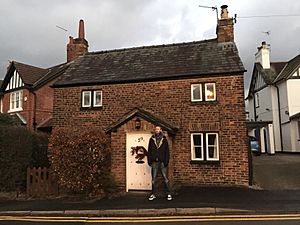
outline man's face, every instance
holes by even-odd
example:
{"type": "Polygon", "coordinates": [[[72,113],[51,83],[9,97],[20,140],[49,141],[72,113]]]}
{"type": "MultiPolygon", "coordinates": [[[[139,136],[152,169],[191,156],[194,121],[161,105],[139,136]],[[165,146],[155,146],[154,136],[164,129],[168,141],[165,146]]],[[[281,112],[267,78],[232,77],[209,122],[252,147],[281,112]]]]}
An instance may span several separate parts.
{"type": "Polygon", "coordinates": [[[161,127],[157,126],[156,128],[155,126],[155,134],[158,134],[162,132],[162,131],[161,127]]]}

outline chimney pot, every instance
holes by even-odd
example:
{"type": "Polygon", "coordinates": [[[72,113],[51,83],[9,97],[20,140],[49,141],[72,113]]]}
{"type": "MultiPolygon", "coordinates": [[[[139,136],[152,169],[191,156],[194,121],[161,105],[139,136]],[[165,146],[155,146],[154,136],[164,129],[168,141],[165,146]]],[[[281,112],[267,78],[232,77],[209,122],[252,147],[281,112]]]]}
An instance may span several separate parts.
{"type": "Polygon", "coordinates": [[[78,38],[83,39],[85,38],[84,25],[84,21],[81,19],[79,22],[79,29],[78,38]]]}
{"type": "Polygon", "coordinates": [[[74,42],[74,38],[71,36],[69,36],[69,44],[73,44],[74,42]]]}
{"type": "Polygon", "coordinates": [[[227,11],[228,5],[222,5],[221,8],[221,19],[228,19],[228,9],[227,11]]]}

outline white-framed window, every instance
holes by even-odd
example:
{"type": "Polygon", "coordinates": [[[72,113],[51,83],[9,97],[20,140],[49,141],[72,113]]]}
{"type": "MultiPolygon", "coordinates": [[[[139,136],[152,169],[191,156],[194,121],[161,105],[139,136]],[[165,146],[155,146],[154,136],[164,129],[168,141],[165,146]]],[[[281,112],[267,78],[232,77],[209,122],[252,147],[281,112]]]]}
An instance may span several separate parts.
{"type": "Polygon", "coordinates": [[[203,140],[203,134],[201,133],[192,133],[191,136],[191,152],[192,160],[204,160],[203,140]]]}
{"type": "Polygon", "coordinates": [[[14,91],[16,92],[11,92],[10,95],[10,107],[9,112],[19,111],[23,110],[22,105],[23,101],[22,97],[23,93],[22,91],[14,91]]]}
{"type": "Polygon", "coordinates": [[[92,101],[92,91],[82,91],[82,107],[91,107],[92,101]]]}
{"type": "Polygon", "coordinates": [[[215,133],[212,132],[208,133],[191,133],[191,160],[194,161],[219,161],[219,146],[218,133],[215,133]]]}
{"type": "Polygon", "coordinates": [[[96,91],[93,91],[93,107],[101,107],[102,105],[102,91],[98,90],[94,90],[96,91]]]}
{"type": "Polygon", "coordinates": [[[191,87],[191,101],[193,102],[197,102],[202,101],[202,84],[200,83],[198,84],[192,84],[191,87]]]}
{"type": "Polygon", "coordinates": [[[218,133],[206,133],[206,156],[208,161],[215,161],[219,160],[219,150],[218,137],[218,133]]]}
{"type": "Polygon", "coordinates": [[[205,83],[205,101],[215,101],[216,99],[216,90],[215,83],[205,83]]]}
{"type": "Polygon", "coordinates": [[[259,94],[257,93],[255,93],[255,107],[258,108],[259,106],[259,94]]]}

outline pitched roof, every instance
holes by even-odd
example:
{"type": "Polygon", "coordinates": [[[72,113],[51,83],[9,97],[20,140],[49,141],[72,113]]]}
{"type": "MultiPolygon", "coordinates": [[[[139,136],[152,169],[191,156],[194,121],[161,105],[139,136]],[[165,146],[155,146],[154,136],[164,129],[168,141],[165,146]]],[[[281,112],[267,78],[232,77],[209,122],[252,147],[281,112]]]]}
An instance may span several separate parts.
{"type": "Polygon", "coordinates": [[[38,88],[49,81],[50,80],[54,79],[64,73],[65,71],[69,66],[69,64],[68,63],[64,63],[62,64],[61,64],[51,67],[47,69],[48,72],[42,77],[33,84],[33,88],[38,88]]]}
{"type": "Polygon", "coordinates": [[[37,129],[48,128],[52,127],[53,119],[53,117],[51,116],[49,117],[42,122],[38,125],[37,124],[37,129]]]}
{"type": "Polygon", "coordinates": [[[135,82],[162,79],[178,78],[196,75],[209,75],[229,73],[241,73],[246,72],[238,53],[235,43],[230,42],[226,43],[218,43],[216,39],[209,40],[185,43],[129,48],[89,53],[75,60],[67,70],[58,80],[54,85],[54,87],[106,83],[135,82]]]}
{"type": "Polygon", "coordinates": [[[13,61],[12,63],[20,75],[24,83],[30,85],[34,84],[35,82],[45,75],[48,71],[49,70],[25,64],[19,62],[13,61]]]}
{"type": "Polygon", "coordinates": [[[275,81],[273,82],[277,82],[283,79],[287,79],[291,76],[293,75],[293,71],[300,65],[300,54],[299,54],[288,62],[287,63],[286,65],[283,69],[279,74],[275,81]]]}
{"type": "Polygon", "coordinates": [[[151,112],[139,108],[135,108],[122,116],[119,120],[116,121],[105,129],[105,132],[111,132],[115,130],[122,125],[131,119],[137,116],[138,117],[140,117],[146,120],[147,121],[151,122],[156,125],[160,126],[162,129],[167,131],[172,134],[176,133],[177,132],[179,128],[178,127],[155,115],[151,112]]]}
{"type": "Polygon", "coordinates": [[[22,63],[16,62],[17,61],[12,61],[5,77],[4,81],[0,82],[0,91],[4,92],[5,89],[7,84],[9,83],[12,72],[16,69],[22,79],[22,80],[28,87],[36,89],[42,86],[49,81],[54,79],[61,75],[68,67],[70,63],[65,63],[53,66],[45,69],[22,63]]]}
{"type": "Polygon", "coordinates": [[[255,63],[255,65],[257,69],[261,74],[263,76],[264,80],[267,84],[272,84],[272,82],[273,82],[284,67],[286,64],[286,62],[271,62],[270,65],[270,69],[263,69],[263,68],[260,63],[255,63]]]}
{"type": "Polygon", "coordinates": [[[271,62],[270,65],[270,69],[264,69],[260,63],[255,63],[254,66],[250,83],[250,87],[248,92],[248,96],[245,98],[247,99],[249,98],[251,93],[254,91],[255,83],[255,77],[260,73],[263,78],[264,82],[269,85],[272,84],[278,75],[280,73],[287,63],[288,62],[271,62]]]}

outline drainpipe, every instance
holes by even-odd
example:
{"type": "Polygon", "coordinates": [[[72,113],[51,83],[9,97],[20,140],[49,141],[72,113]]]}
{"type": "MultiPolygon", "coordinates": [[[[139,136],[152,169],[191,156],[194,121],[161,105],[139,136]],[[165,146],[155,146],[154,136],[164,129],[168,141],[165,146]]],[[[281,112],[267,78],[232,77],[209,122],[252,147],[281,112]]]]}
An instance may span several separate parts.
{"type": "Polygon", "coordinates": [[[254,110],[254,121],[257,121],[257,119],[256,106],[255,94],[256,94],[254,91],[253,100],[253,104],[254,108],[253,106],[254,110]]]}
{"type": "Polygon", "coordinates": [[[276,83],[275,85],[277,92],[278,107],[279,123],[280,138],[281,142],[281,152],[283,152],[283,143],[282,134],[281,119],[281,112],[280,108],[281,110],[280,104],[281,106],[280,101],[279,92],[279,88],[276,83]]]}
{"type": "Polygon", "coordinates": [[[36,125],[37,127],[36,118],[36,111],[37,103],[36,105],[37,98],[36,94],[33,90],[32,92],[34,96],[34,104],[33,119],[33,128],[35,132],[36,130],[36,125]]]}

